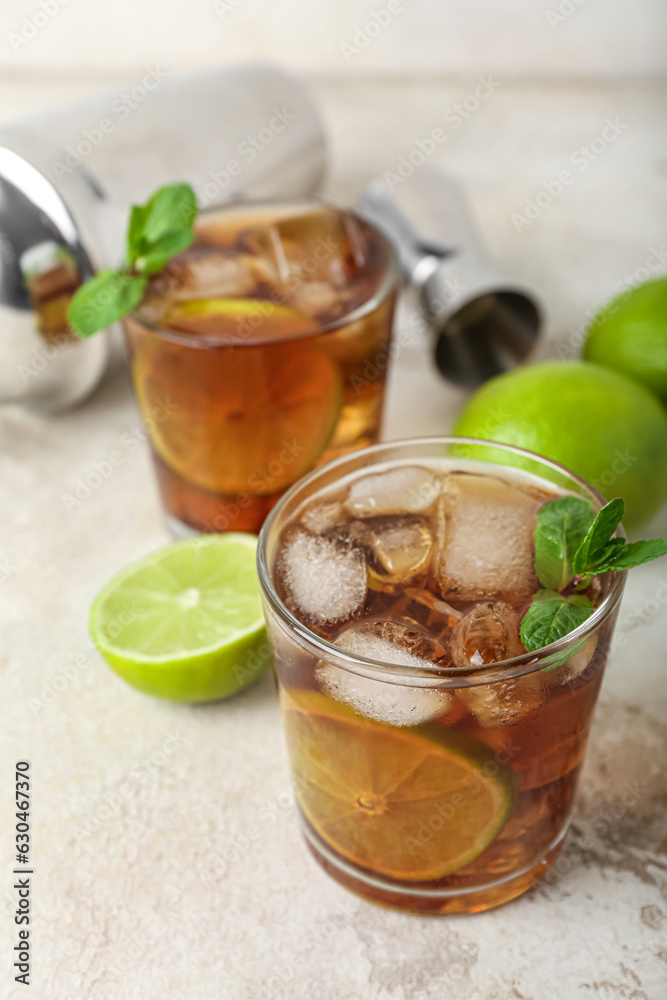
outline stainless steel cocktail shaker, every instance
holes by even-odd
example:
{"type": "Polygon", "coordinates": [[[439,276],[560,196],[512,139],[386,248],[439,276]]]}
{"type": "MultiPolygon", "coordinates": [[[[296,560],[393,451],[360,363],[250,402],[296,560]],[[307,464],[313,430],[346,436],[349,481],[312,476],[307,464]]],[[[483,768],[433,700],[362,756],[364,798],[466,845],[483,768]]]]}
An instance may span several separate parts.
{"type": "Polygon", "coordinates": [[[245,65],[176,78],[156,67],[150,68],[133,87],[0,127],[0,352],[0,400],[26,403],[48,411],[63,409],[85,397],[99,381],[107,361],[109,339],[101,333],[83,342],[69,335],[64,318],[66,303],[76,287],[101,266],[116,266],[123,256],[123,239],[129,205],[143,201],[161,184],[185,180],[194,187],[201,207],[211,207],[238,196],[278,196],[312,193],[321,181],[325,160],[324,138],[317,113],[302,85],[280,71],[267,65],[245,65]]]}

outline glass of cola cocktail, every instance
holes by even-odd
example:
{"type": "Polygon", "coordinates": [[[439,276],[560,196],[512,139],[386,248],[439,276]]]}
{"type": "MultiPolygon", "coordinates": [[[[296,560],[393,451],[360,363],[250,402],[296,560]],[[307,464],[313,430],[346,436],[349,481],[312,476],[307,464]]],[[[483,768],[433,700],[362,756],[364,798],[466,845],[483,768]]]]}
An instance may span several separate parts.
{"type": "Polygon", "coordinates": [[[140,306],[124,323],[136,396],[147,430],[167,518],[176,535],[202,531],[258,531],[266,515],[283,491],[316,465],[378,440],[399,271],[394,250],[382,234],[359,216],[314,198],[275,202],[243,202],[197,217],[195,242],[152,278],[140,306]]]}
{"type": "Polygon", "coordinates": [[[317,860],[338,882],[375,903],[422,913],[468,913],[496,906],[524,892],[547,872],[562,849],[624,582],[623,572],[594,578],[587,594],[597,609],[584,624],[564,638],[536,652],[526,653],[519,636],[519,621],[540,585],[535,575],[533,534],[539,506],[567,493],[586,498],[597,512],[604,499],[582,479],[555,463],[519,449],[465,439],[434,438],[380,445],[339,459],[305,477],[275,506],[260,535],[259,569],[289,757],[305,839],[317,860]]]}

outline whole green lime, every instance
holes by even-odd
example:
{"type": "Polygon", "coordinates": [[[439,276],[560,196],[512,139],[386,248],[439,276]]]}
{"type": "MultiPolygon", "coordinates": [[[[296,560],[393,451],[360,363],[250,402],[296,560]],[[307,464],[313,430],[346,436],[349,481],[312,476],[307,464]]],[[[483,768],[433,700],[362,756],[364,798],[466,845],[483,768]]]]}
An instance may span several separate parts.
{"type": "Polygon", "coordinates": [[[597,315],[590,326],[584,346],[583,355],[586,360],[614,369],[636,378],[654,390],[663,400],[667,401],[667,278],[660,278],[631,289],[610,302],[597,315]]]}
{"type": "Polygon", "coordinates": [[[489,439],[525,448],[555,460],[582,476],[608,498],[619,495],[626,503],[625,527],[632,532],[656,513],[667,496],[667,413],[655,395],[641,384],[613,370],[585,362],[548,362],[520,368],[493,378],[478,390],[461,413],[454,430],[455,434],[489,439]]]}

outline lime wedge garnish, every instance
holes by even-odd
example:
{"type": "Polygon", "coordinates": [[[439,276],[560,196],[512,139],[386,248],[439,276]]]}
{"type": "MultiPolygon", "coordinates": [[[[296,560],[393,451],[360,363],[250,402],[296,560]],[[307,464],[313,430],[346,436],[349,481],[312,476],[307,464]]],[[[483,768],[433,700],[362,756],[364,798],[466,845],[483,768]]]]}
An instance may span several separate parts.
{"type": "Polygon", "coordinates": [[[90,634],[104,658],[120,676],[141,690],[159,697],[185,702],[214,700],[232,695],[257,679],[270,659],[264,628],[259,587],[255,567],[256,538],[251,534],[231,533],[224,535],[203,535],[170,544],[125,567],[103,588],[94,601],[90,617],[90,634]]]}

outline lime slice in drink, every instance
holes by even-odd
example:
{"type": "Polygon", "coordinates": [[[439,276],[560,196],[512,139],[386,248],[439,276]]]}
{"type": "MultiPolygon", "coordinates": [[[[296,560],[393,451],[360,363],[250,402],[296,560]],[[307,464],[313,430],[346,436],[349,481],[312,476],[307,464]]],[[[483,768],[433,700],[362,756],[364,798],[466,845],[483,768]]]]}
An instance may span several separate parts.
{"type": "Polygon", "coordinates": [[[242,298],[232,298],[210,297],[212,298],[193,299],[175,303],[169,308],[168,319],[198,315],[224,315],[236,317],[243,317],[257,314],[261,315],[265,314],[292,320],[306,320],[304,316],[291,308],[266,300],[242,298]]]}
{"type": "Polygon", "coordinates": [[[282,491],[313,467],[331,442],[343,404],[343,380],[339,365],[322,352],[300,341],[239,350],[194,350],[184,345],[158,342],[151,338],[143,341],[133,359],[133,376],[140,409],[151,431],[151,443],[162,459],[186,480],[208,490],[233,497],[248,494],[268,495],[282,491]],[[163,413],[165,400],[175,404],[163,413]]]}
{"type": "Polygon", "coordinates": [[[256,537],[251,534],[231,533],[223,535],[203,535],[170,544],[128,565],[107,583],[93,603],[90,618],[90,634],[104,658],[121,677],[137,688],[152,695],[181,702],[209,701],[230,696],[258,679],[270,659],[255,568],[256,537]]]}
{"type": "Polygon", "coordinates": [[[514,802],[515,778],[510,768],[494,763],[490,770],[491,751],[484,745],[462,735],[448,734],[435,738],[437,728],[399,729],[359,716],[318,693],[282,690],[280,699],[287,742],[299,803],[306,818],[325,842],[353,863],[398,880],[425,881],[440,879],[468,865],[486,849],[506,824],[514,802]]]}
{"type": "Polygon", "coordinates": [[[314,320],[287,306],[267,300],[246,298],[227,298],[211,297],[172,303],[164,318],[165,325],[201,336],[227,338],[234,342],[263,342],[283,339],[314,332],[316,328],[314,320]]]}

